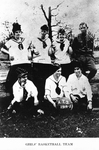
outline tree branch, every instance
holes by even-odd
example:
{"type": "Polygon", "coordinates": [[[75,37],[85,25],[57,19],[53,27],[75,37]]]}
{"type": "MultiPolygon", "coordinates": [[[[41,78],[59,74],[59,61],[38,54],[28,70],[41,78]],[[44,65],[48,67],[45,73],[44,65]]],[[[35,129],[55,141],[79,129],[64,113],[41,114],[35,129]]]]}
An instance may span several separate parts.
{"type": "Polygon", "coordinates": [[[56,6],[56,7],[51,10],[52,11],[57,9],[64,1],[60,3],[56,6]]]}
{"type": "Polygon", "coordinates": [[[45,17],[48,22],[48,19],[44,9],[42,3],[41,6],[41,10],[42,10],[45,17]]]}
{"type": "Polygon", "coordinates": [[[59,16],[58,15],[60,13],[55,14],[57,15],[51,15],[53,17],[59,16]]]}
{"type": "Polygon", "coordinates": [[[59,25],[61,22],[62,21],[58,22],[54,25],[50,26],[52,27],[55,27],[59,25]]]}

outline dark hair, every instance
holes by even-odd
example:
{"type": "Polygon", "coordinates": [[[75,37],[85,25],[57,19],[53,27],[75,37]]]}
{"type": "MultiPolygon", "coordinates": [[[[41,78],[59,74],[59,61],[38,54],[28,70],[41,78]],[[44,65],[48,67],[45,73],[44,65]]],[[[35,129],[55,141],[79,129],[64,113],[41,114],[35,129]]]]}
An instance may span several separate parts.
{"type": "Polygon", "coordinates": [[[53,67],[53,73],[54,73],[59,69],[61,68],[61,65],[56,63],[53,67]]]}
{"type": "Polygon", "coordinates": [[[59,38],[59,34],[60,32],[63,36],[65,33],[65,29],[61,28],[60,28],[57,33],[57,38],[59,38]]]}
{"type": "Polygon", "coordinates": [[[48,26],[46,24],[42,26],[41,27],[40,29],[44,31],[48,31],[48,26]]]}
{"type": "Polygon", "coordinates": [[[58,30],[58,34],[61,33],[61,34],[65,34],[65,29],[61,28],[58,30]]]}
{"type": "Polygon", "coordinates": [[[17,31],[21,31],[21,25],[17,23],[13,23],[13,25],[12,32],[15,33],[17,31]]]}
{"type": "Polygon", "coordinates": [[[85,25],[87,28],[88,30],[88,27],[86,23],[84,22],[83,22],[79,24],[79,30],[81,26],[85,25]]]}
{"type": "Polygon", "coordinates": [[[28,76],[28,73],[25,69],[18,67],[16,71],[17,71],[17,74],[18,78],[25,77],[27,74],[28,76]]]}
{"type": "Polygon", "coordinates": [[[80,62],[76,61],[74,62],[73,63],[73,67],[76,68],[77,67],[81,69],[82,71],[83,67],[82,69],[82,64],[80,62]]]}

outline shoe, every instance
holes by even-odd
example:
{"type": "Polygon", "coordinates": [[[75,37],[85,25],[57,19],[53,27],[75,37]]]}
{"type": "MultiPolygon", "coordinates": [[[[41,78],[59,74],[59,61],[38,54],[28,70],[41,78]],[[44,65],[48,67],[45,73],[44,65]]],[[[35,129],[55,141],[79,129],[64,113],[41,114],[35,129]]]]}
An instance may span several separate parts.
{"type": "Polygon", "coordinates": [[[12,105],[9,105],[7,109],[9,109],[7,110],[11,109],[12,105]]]}
{"type": "Polygon", "coordinates": [[[16,112],[16,110],[13,110],[12,113],[15,114],[16,112]]]}
{"type": "Polygon", "coordinates": [[[42,114],[44,114],[44,111],[40,109],[38,109],[37,112],[38,113],[41,115],[42,114]]]}

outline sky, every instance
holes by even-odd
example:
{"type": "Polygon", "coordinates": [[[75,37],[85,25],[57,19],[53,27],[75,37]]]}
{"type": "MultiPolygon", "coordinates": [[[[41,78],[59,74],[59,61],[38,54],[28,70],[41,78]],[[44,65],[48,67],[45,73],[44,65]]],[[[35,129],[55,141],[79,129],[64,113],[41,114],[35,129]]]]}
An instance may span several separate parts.
{"type": "Polygon", "coordinates": [[[79,29],[79,24],[84,21],[85,22],[87,23],[91,32],[96,34],[99,33],[99,1],[97,0],[0,0],[0,35],[2,32],[6,32],[4,30],[4,26],[1,24],[5,21],[9,21],[11,24],[17,20],[22,25],[22,29],[25,34],[29,37],[35,37],[38,33],[41,25],[45,24],[47,23],[42,11],[41,12],[40,5],[43,4],[45,10],[47,15],[48,15],[48,8],[51,7],[51,9],[56,8],[58,4],[62,3],[61,4],[58,8],[57,10],[52,11],[53,14],[57,14],[58,13],[57,19],[62,21],[64,23],[72,25],[72,28],[74,33],[78,33],[79,32],[78,27],[79,29]]]}

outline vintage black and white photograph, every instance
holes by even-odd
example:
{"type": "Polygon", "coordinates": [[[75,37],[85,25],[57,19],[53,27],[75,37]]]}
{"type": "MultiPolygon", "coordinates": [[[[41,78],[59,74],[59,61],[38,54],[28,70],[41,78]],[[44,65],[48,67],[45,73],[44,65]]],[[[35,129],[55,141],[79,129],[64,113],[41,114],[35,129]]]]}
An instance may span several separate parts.
{"type": "MultiPolygon", "coordinates": [[[[91,140],[99,137],[99,1],[97,0],[20,0],[1,0],[0,3],[0,138],[7,140],[8,144],[9,139],[25,139],[24,149],[33,149],[37,146],[43,148],[58,147],[58,150],[62,146],[64,149],[74,147],[73,139],[81,139],[85,140],[86,138],[91,140]],[[44,140],[40,143],[38,139],[44,140]],[[60,138],[63,140],[60,143],[60,138]],[[50,138],[50,141],[46,140],[50,138]],[[29,143],[28,138],[31,142],[29,143]]],[[[81,147],[85,146],[85,144],[94,150],[95,144],[99,145],[95,141],[88,143],[90,141],[82,143],[81,147]]],[[[11,147],[7,147],[7,150],[11,150],[11,147]]],[[[15,142],[16,146],[17,149],[17,142],[15,142]]]]}

